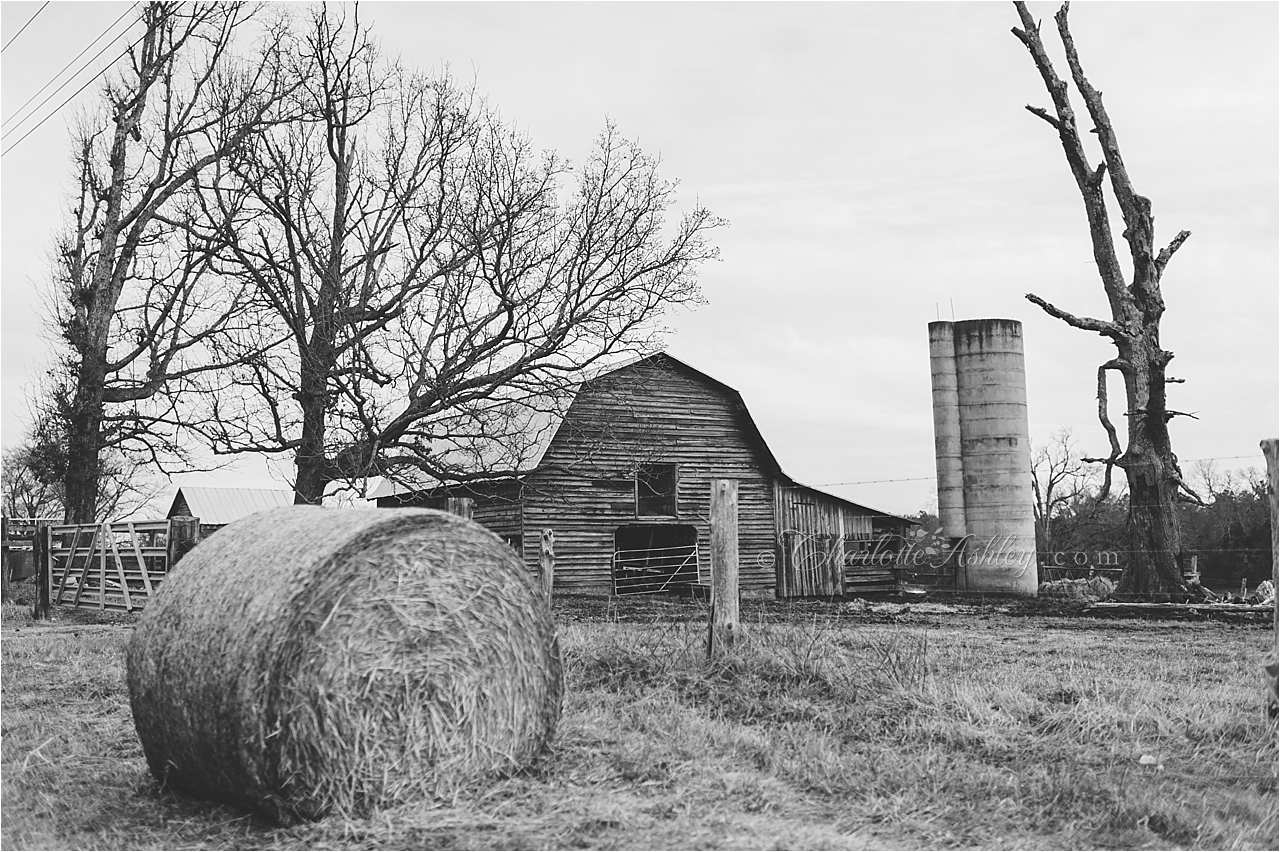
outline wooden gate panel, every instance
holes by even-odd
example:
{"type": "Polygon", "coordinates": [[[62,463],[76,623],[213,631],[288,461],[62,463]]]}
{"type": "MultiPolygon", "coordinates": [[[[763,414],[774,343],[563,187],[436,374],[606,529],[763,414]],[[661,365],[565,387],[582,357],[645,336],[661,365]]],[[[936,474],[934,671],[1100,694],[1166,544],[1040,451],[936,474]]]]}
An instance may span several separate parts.
{"type": "Polygon", "coordinates": [[[56,524],[48,526],[51,542],[47,557],[49,582],[54,603],[83,608],[131,612],[143,609],[167,574],[174,559],[174,524],[169,520],[109,524],[71,525],[56,524]]]}

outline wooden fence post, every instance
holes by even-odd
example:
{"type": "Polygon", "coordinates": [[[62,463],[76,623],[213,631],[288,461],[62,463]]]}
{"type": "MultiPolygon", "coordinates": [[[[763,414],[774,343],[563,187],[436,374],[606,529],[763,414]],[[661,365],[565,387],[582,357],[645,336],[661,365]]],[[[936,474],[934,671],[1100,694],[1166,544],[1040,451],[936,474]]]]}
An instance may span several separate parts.
{"type": "Polygon", "coordinates": [[[167,549],[166,572],[172,570],[182,557],[197,545],[200,540],[200,522],[198,518],[177,516],[169,519],[169,527],[167,549]]]}
{"type": "Polygon", "coordinates": [[[1269,497],[1269,504],[1272,547],[1272,581],[1275,600],[1273,606],[1273,647],[1271,655],[1264,669],[1269,679],[1266,700],[1266,710],[1272,719],[1280,715],[1280,439],[1264,439],[1260,444],[1266,463],[1267,489],[1269,497]]]}
{"type": "Polygon", "coordinates": [[[738,481],[728,479],[713,479],[711,483],[710,532],[712,593],[711,598],[711,622],[708,637],[708,657],[713,656],[718,648],[727,648],[732,645],[739,629],[738,481]]]}
{"type": "Polygon", "coordinates": [[[469,520],[473,519],[474,503],[474,499],[467,497],[447,497],[446,510],[450,513],[465,518],[469,520]]]}
{"type": "Polygon", "coordinates": [[[113,532],[109,523],[103,522],[100,527],[99,570],[98,576],[99,600],[99,610],[106,610],[106,577],[107,551],[110,544],[114,539],[113,532]]]}
{"type": "Polygon", "coordinates": [[[556,555],[555,554],[555,534],[553,530],[543,529],[540,535],[539,572],[539,580],[545,597],[549,604],[552,598],[556,555]]]}
{"type": "MultiPolygon", "coordinates": [[[[1280,439],[1266,439],[1260,443],[1266,462],[1270,513],[1273,565],[1272,583],[1280,590],[1280,492],[1280,439]]],[[[1277,594],[1277,612],[1280,613],[1280,594],[1277,594]]]]}
{"type": "Polygon", "coordinates": [[[51,527],[48,523],[37,523],[33,536],[33,558],[36,575],[36,592],[33,613],[33,620],[49,620],[51,613],[50,590],[51,586],[52,566],[51,546],[52,542],[51,527]]]}
{"type": "Polygon", "coordinates": [[[9,551],[9,530],[7,517],[0,517],[0,601],[8,602],[10,598],[10,576],[12,569],[9,551]]]}

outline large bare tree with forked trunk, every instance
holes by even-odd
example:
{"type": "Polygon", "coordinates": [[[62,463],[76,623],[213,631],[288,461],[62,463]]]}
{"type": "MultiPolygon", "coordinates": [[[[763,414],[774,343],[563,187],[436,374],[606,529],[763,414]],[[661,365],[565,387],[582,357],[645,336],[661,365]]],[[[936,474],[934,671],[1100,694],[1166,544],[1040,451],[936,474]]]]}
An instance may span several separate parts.
{"type": "Polygon", "coordinates": [[[1118,591],[1143,594],[1179,593],[1188,591],[1182,579],[1182,543],[1175,503],[1179,498],[1198,500],[1185,483],[1170,443],[1168,422],[1180,413],[1168,407],[1166,385],[1180,380],[1167,376],[1167,366],[1174,355],[1160,344],[1160,321],[1165,309],[1160,288],[1161,277],[1171,258],[1191,234],[1181,230],[1165,247],[1157,249],[1151,200],[1135,192],[1110,120],[1102,102],[1102,95],[1087,79],[1068,26],[1068,3],[1054,16],[1074,85],[1084,102],[1102,151],[1102,163],[1092,168],[1083,145],[1065,81],[1059,78],[1041,40],[1039,25],[1022,2],[1014,2],[1023,25],[1011,31],[1028,49],[1052,99],[1053,110],[1027,105],[1028,110],[1055,128],[1085,207],[1095,259],[1112,314],[1110,320],[1073,315],[1030,293],[1026,297],[1049,314],[1076,328],[1106,336],[1116,347],[1116,356],[1098,367],[1098,415],[1110,441],[1110,453],[1106,458],[1085,460],[1106,464],[1103,497],[1109,492],[1113,467],[1125,471],[1130,495],[1130,539],[1132,555],[1118,591]],[[1123,448],[1108,410],[1107,373],[1114,371],[1122,377],[1126,394],[1127,442],[1123,448]],[[1126,280],[1113,238],[1104,193],[1107,181],[1124,220],[1123,240],[1127,243],[1132,266],[1132,279],[1126,280]]]}
{"type": "Polygon", "coordinates": [[[183,444],[176,437],[185,424],[176,402],[197,375],[219,367],[208,344],[240,319],[242,300],[208,275],[216,244],[196,240],[182,224],[193,216],[185,193],[209,168],[275,121],[288,81],[279,71],[286,54],[283,29],[269,24],[262,28],[257,61],[250,65],[232,53],[238,41],[249,39],[255,9],[242,3],[192,4],[152,1],[144,4],[139,23],[142,32],[107,78],[95,107],[85,114],[73,143],[76,186],[64,231],[58,242],[47,318],[61,339],[63,352],[38,416],[54,418],[65,443],[63,498],[67,522],[88,523],[97,519],[104,455],[120,451],[142,461],[186,460],[183,444]]]}

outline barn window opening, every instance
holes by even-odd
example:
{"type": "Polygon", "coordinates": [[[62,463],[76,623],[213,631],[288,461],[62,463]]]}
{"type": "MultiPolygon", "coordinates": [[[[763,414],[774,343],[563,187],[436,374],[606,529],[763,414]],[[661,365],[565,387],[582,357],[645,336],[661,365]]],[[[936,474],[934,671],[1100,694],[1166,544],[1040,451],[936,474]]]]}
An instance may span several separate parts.
{"type": "Polygon", "coordinates": [[[675,517],[677,513],[677,488],[676,465],[672,463],[642,465],[638,468],[635,475],[636,491],[636,515],[642,517],[652,517],[656,516],[675,517]]]}
{"type": "Polygon", "coordinates": [[[685,590],[699,582],[699,562],[696,528],[690,525],[662,524],[637,524],[618,527],[615,533],[615,551],[613,561],[613,577],[614,593],[618,595],[655,593],[685,590]]]}

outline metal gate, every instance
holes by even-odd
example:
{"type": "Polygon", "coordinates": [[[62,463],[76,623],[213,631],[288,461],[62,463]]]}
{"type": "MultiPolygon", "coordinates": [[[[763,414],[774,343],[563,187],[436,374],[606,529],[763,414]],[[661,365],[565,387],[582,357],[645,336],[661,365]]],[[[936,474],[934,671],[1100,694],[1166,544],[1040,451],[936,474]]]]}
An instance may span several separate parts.
{"type": "Polygon", "coordinates": [[[617,550],[613,555],[613,587],[615,595],[656,594],[681,586],[699,584],[699,552],[696,544],[633,550],[617,550]]]}

